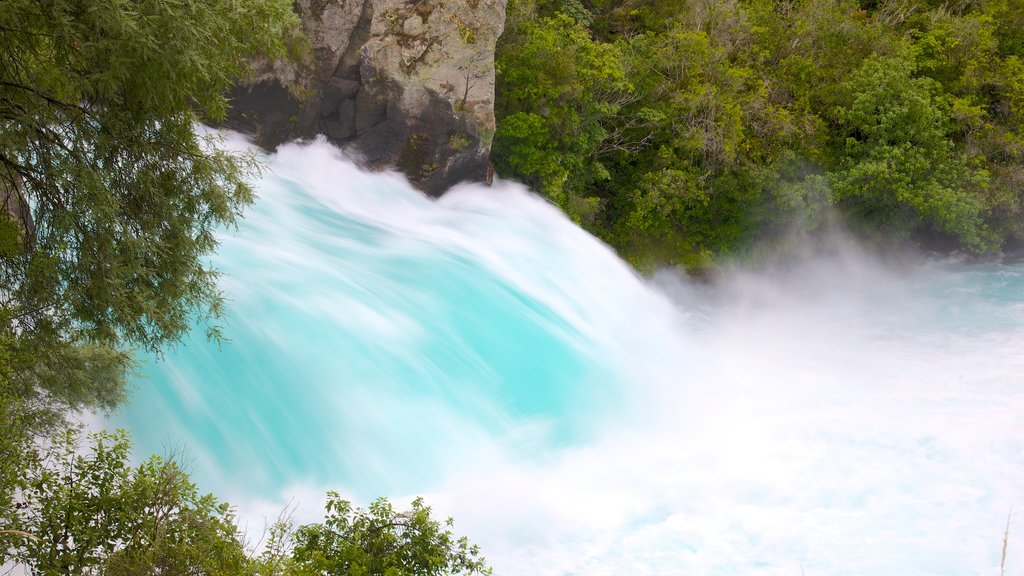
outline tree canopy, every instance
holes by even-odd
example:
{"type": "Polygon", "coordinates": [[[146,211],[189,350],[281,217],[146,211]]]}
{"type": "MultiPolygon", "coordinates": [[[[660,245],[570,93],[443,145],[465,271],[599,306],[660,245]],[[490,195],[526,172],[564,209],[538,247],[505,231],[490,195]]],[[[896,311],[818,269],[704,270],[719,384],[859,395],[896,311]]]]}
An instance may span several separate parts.
{"type": "Polygon", "coordinates": [[[224,117],[229,87],[249,72],[248,58],[288,56],[295,46],[296,19],[287,0],[113,0],[4,0],[0,6],[0,275],[0,445],[0,514],[12,510],[14,490],[35,440],[61,429],[66,416],[80,409],[110,409],[123,399],[135,349],[157,350],[179,338],[196,318],[212,320],[222,306],[213,271],[203,260],[216,244],[215,229],[233,224],[253,195],[247,182],[256,165],[251,157],[215,148],[213,138],[197,131],[197,123],[224,117]]]}
{"type": "Polygon", "coordinates": [[[152,457],[136,466],[131,465],[131,446],[124,432],[85,435],[73,428],[30,450],[16,483],[19,491],[18,506],[0,510],[0,563],[15,563],[29,575],[77,575],[133,576],[162,574],[208,576],[428,576],[485,575],[491,573],[477,546],[452,533],[452,521],[439,522],[420,498],[414,501],[409,510],[397,510],[385,498],[377,499],[367,508],[356,507],[336,493],[328,493],[324,522],[295,526],[283,519],[271,527],[262,553],[257,555],[249,538],[239,530],[234,510],[226,503],[200,491],[185,469],[172,457],[152,457]]]}
{"type": "Polygon", "coordinates": [[[123,375],[131,368],[130,348],[156,349],[179,338],[195,318],[215,318],[221,309],[214,273],[202,259],[215,247],[214,230],[233,223],[252,196],[247,180],[254,167],[253,158],[215,148],[210,137],[197,133],[196,122],[224,118],[229,86],[248,73],[247,58],[286,56],[297,22],[289,1],[177,0],[84,1],[74,0],[4,0],[0,16],[0,193],[6,209],[0,215],[0,383],[10,398],[59,411],[84,407],[111,407],[124,395],[123,375]]]}
{"type": "Polygon", "coordinates": [[[800,230],[815,230],[837,213],[868,242],[912,241],[983,254],[1024,239],[1024,5],[1014,0],[692,0],[510,0],[507,27],[498,50],[497,129],[492,156],[499,175],[526,180],[638,266],[677,262],[695,270],[800,230]]]}
{"type": "Polygon", "coordinates": [[[396,511],[389,501],[382,498],[375,501],[366,509],[355,507],[336,492],[330,492],[326,505],[326,517],[323,523],[303,526],[295,533],[290,574],[344,576],[426,576],[487,575],[491,573],[477,546],[471,544],[466,537],[456,538],[450,529],[453,523],[450,518],[443,524],[431,517],[431,509],[419,498],[414,500],[409,511],[396,511]]]}
{"type": "Polygon", "coordinates": [[[124,433],[102,433],[93,435],[85,445],[79,432],[72,430],[53,438],[50,445],[34,453],[20,482],[19,508],[9,517],[0,516],[8,528],[5,559],[18,563],[31,574],[94,574],[133,576],[147,574],[196,574],[233,576],[253,573],[230,507],[209,495],[202,495],[174,460],[153,457],[135,468],[129,464],[130,446],[124,433]]]}

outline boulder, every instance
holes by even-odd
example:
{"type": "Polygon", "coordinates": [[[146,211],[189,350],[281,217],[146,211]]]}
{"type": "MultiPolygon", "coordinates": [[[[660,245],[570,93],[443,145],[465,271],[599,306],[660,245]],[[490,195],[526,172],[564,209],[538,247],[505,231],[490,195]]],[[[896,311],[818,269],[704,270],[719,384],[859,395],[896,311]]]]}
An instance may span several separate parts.
{"type": "Polygon", "coordinates": [[[308,43],[308,57],[302,62],[255,63],[257,73],[251,81],[235,88],[227,126],[252,134],[259,145],[271,149],[286,141],[322,134],[370,168],[401,170],[416,187],[436,196],[461,180],[487,181],[490,146],[494,131],[494,48],[504,26],[505,0],[297,0],[296,5],[308,43]]]}

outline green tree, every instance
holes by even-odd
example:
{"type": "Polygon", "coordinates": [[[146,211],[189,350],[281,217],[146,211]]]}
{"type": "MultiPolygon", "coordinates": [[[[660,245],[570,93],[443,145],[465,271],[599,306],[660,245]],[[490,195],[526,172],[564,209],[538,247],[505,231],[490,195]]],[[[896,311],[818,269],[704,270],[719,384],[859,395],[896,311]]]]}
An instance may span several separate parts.
{"type": "Polygon", "coordinates": [[[518,0],[509,2],[509,26],[499,46],[498,118],[495,163],[500,174],[524,179],[641,267],[680,262],[692,270],[714,260],[742,256],[756,244],[822,228],[837,213],[868,236],[927,242],[932,247],[980,252],[998,248],[1009,239],[1024,239],[1024,36],[1024,4],[1017,0],[946,1],[942,0],[593,0],[518,0]],[[592,76],[595,62],[615,62],[616,77],[592,76]],[[607,54],[608,58],[585,58],[578,54],[607,54]]]}
{"type": "Polygon", "coordinates": [[[130,445],[123,432],[91,435],[87,449],[76,429],[54,437],[46,448],[34,452],[20,482],[19,505],[14,515],[2,519],[12,532],[2,534],[5,559],[21,565],[28,574],[134,576],[149,574],[241,575],[250,569],[250,563],[239,536],[232,510],[211,495],[202,495],[175,461],[154,457],[134,469],[129,463],[130,445]]]}
{"type": "MultiPolygon", "coordinates": [[[[477,546],[451,533],[452,519],[443,523],[431,517],[431,509],[418,498],[407,511],[396,511],[386,499],[378,499],[366,509],[355,508],[336,493],[328,493],[325,522],[294,528],[289,518],[281,519],[270,527],[262,552],[257,558],[246,545],[232,508],[212,495],[201,493],[175,458],[152,457],[136,467],[131,465],[130,444],[124,431],[84,435],[74,426],[50,438],[45,447],[32,447],[16,471],[17,504],[0,509],[0,564],[16,565],[28,575],[123,576],[186,574],[197,576],[433,576],[491,574],[477,546]]],[[[6,473],[9,459],[0,460],[0,472],[6,473]]]]}
{"type": "Polygon", "coordinates": [[[198,122],[222,119],[228,103],[225,94],[234,81],[248,74],[247,58],[286,56],[293,46],[298,21],[287,0],[257,0],[241,3],[230,0],[4,0],[0,9],[0,319],[0,455],[0,517],[9,518],[15,489],[34,442],[63,429],[65,416],[80,409],[110,409],[123,399],[134,347],[155,350],[178,339],[194,318],[215,319],[221,306],[214,273],[202,259],[215,247],[214,230],[233,223],[252,196],[246,180],[254,166],[252,157],[214,148],[215,138],[196,131],[198,122]]]}
{"type": "Polygon", "coordinates": [[[977,191],[987,188],[988,172],[972,165],[950,136],[952,125],[948,104],[934,79],[914,76],[915,62],[908,56],[869,57],[846,83],[851,95],[850,103],[836,111],[841,130],[836,133],[842,144],[843,156],[838,170],[831,174],[837,203],[857,218],[892,234],[905,235],[926,226],[955,237],[968,247],[980,251],[988,247],[991,239],[982,217],[983,204],[977,191]]]}
{"type": "Polygon", "coordinates": [[[616,47],[595,41],[583,24],[568,15],[557,13],[550,18],[516,18],[517,23],[504,40],[497,62],[500,99],[497,111],[499,122],[494,144],[494,161],[499,172],[523,178],[579,221],[592,222],[599,208],[598,199],[586,195],[586,185],[609,178],[601,159],[616,142],[609,128],[622,105],[631,99],[630,90],[616,47]]]}
{"type": "Polygon", "coordinates": [[[918,55],[919,73],[939,82],[949,101],[954,137],[963,148],[963,154],[989,172],[988,187],[974,192],[983,206],[982,216],[991,233],[993,247],[1008,237],[1024,237],[1024,140],[1024,119],[1020,104],[1024,96],[1024,86],[1021,82],[1020,28],[1012,23],[1024,21],[1024,5],[1018,2],[982,2],[971,10],[957,11],[938,10],[908,22],[918,55]]]}
{"type": "Polygon", "coordinates": [[[326,506],[326,517],[324,523],[302,526],[296,533],[290,574],[342,576],[433,576],[487,574],[491,573],[477,546],[470,544],[466,537],[456,538],[451,531],[452,519],[443,524],[431,517],[431,509],[419,498],[414,501],[410,510],[399,512],[385,499],[378,499],[366,509],[356,508],[334,492],[330,492],[326,506]]]}
{"type": "Polygon", "coordinates": [[[721,175],[734,169],[741,160],[741,143],[744,138],[743,102],[749,89],[750,69],[733,65],[723,49],[714,45],[707,33],[691,31],[679,24],[669,32],[645,34],[632,39],[629,44],[637,84],[644,96],[639,114],[651,109],[658,120],[652,141],[652,154],[642,155],[636,174],[625,178],[632,186],[629,196],[632,201],[631,212],[626,222],[631,230],[640,230],[675,245],[682,236],[690,246],[683,253],[714,243],[715,237],[726,233],[731,216],[721,213],[728,190],[723,191],[719,181],[721,175]]]}
{"type": "Polygon", "coordinates": [[[616,222],[616,243],[633,261],[646,264],[681,263],[694,270],[708,264],[710,254],[726,255],[749,243],[773,219],[788,216],[791,209],[780,206],[782,187],[777,181],[796,171],[783,172],[805,155],[820,128],[805,103],[775,88],[774,78],[766,77],[766,55],[753,44],[756,35],[746,12],[728,13],[728,2],[714,9],[705,8],[698,14],[680,13],[678,22],[665,32],[648,32],[625,41],[632,81],[641,97],[623,114],[658,119],[647,127],[649,148],[637,154],[619,156],[611,169],[622,190],[618,194],[619,213],[629,215],[616,222]],[[714,23],[700,30],[688,20],[701,18],[714,23]]]}
{"type": "Polygon", "coordinates": [[[21,407],[59,413],[82,408],[110,408],[123,397],[132,346],[155,350],[179,338],[194,318],[214,319],[222,307],[213,272],[203,259],[216,245],[214,230],[233,223],[252,196],[246,180],[254,166],[252,157],[215,148],[215,138],[196,131],[197,122],[223,119],[228,103],[225,94],[231,84],[248,73],[247,58],[286,56],[297,20],[286,0],[182,0],[178,1],[4,0],[0,13],[0,199],[4,199],[0,220],[0,385],[6,396],[22,399],[21,407]]]}

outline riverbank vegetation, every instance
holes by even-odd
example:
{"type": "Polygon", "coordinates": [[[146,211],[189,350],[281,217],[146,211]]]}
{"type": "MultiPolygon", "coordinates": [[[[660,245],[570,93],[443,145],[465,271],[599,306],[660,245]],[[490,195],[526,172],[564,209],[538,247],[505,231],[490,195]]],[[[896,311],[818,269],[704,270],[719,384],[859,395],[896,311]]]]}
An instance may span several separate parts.
{"type": "Polygon", "coordinates": [[[837,214],[867,241],[881,245],[906,241],[945,250],[987,254],[1024,238],[1024,5],[1012,0],[510,0],[506,30],[498,46],[497,129],[492,157],[499,175],[524,180],[640,267],[669,262],[695,269],[796,232],[815,231],[837,214]]]}
{"type": "Polygon", "coordinates": [[[84,436],[73,420],[80,411],[112,410],[124,400],[138,348],[157,353],[178,341],[199,320],[209,322],[214,338],[222,301],[207,255],[216,247],[215,230],[233,225],[253,196],[248,182],[255,168],[253,157],[222,149],[195,129],[197,122],[223,119],[230,85],[249,72],[249,57],[285,58],[297,50],[297,21],[290,2],[281,0],[138,2],[7,0],[0,14],[0,299],[0,567],[31,575],[140,574],[270,575],[336,573],[387,574],[487,574],[478,550],[443,526],[419,500],[402,513],[382,499],[365,511],[331,495],[324,522],[295,528],[285,522],[272,527],[270,545],[258,556],[248,547],[229,505],[201,492],[175,460],[154,457],[134,467],[124,433],[84,436]]]}
{"type": "MultiPolygon", "coordinates": [[[[213,230],[232,225],[251,198],[252,158],[217,149],[195,132],[195,122],[224,118],[228,87],[247,72],[246,58],[284,58],[294,47],[296,20],[288,1],[273,0],[223,1],[134,2],[6,0],[0,14],[0,401],[0,548],[4,564],[19,564],[30,574],[137,574],[488,573],[479,551],[435,520],[420,500],[402,513],[380,500],[364,511],[331,494],[324,522],[293,529],[286,521],[273,527],[265,555],[250,555],[229,506],[200,491],[175,461],[155,458],[133,467],[124,435],[104,433],[86,440],[68,419],[81,410],[111,410],[124,400],[136,349],[156,352],[178,341],[197,319],[215,321],[222,305],[215,274],[204,259],[216,245],[213,230]]],[[[761,243],[824,227],[835,213],[873,242],[912,241],[980,254],[1024,238],[1024,6],[1013,0],[512,0],[497,57],[497,116],[493,156],[499,174],[523,179],[640,267],[676,262],[697,271],[761,243]]]]}
{"type": "Polygon", "coordinates": [[[356,507],[333,492],[327,496],[325,521],[297,526],[286,516],[273,524],[263,536],[264,546],[257,552],[238,527],[233,508],[212,495],[202,493],[175,459],[153,457],[134,467],[131,463],[130,445],[124,433],[101,433],[86,437],[73,428],[52,436],[46,446],[31,448],[17,482],[17,505],[0,513],[3,566],[19,566],[25,574],[131,576],[153,574],[243,576],[295,576],[327,574],[360,574],[386,576],[453,575],[485,575],[491,573],[477,547],[452,533],[451,522],[441,523],[421,500],[414,500],[407,511],[396,510],[386,499],[379,499],[366,508],[356,507]]]}

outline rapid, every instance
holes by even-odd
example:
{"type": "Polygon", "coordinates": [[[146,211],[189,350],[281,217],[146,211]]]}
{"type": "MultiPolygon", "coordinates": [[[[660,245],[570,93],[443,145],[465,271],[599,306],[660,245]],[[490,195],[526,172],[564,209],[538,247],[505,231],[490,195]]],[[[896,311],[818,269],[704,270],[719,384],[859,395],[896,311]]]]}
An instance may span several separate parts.
{"type": "Polygon", "coordinates": [[[710,287],[668,270],[642,278],[609,249],[517,183],[462,185],[435,202],[414,191],[399,175],[365,173],[324,142],[281,147],[256,185],[259,197],[236,230],[225,231],[213,258],[227,303],[221,344],[206,341],[202,328],[161,358],[147,357],[132,402],[110,421],[131,431],[138,453],[183,453],[200,486],[235,504],[250,532],[257,532],[291,501],[299,520],[318,520],[323,493],[330,488],[363,505],[381,495],[402,503],[422,494],[440,516],[454,516],[456,530],[480,545],[500,575],[728,574],[833,575],[999,574],[1008,519],[1005,573],[1024,570],[1024,262],[880,261],[845,240],[789,265],[730,269],[710,287]]]}

